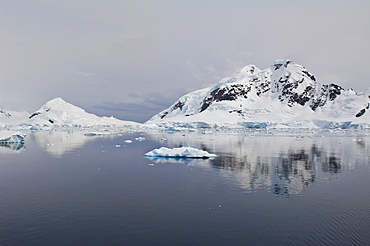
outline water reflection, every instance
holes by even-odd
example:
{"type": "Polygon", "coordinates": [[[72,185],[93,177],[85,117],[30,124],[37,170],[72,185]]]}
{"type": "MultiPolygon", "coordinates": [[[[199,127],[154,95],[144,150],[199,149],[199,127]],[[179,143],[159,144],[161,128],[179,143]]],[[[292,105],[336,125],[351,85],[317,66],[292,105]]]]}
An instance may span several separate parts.
{"type": "Polygon", "coordinates": [[[25,147],[24,143],[11,143],[9,144],[0,144],[0,153],[4,153],[19,152],[24,149],[25,149],[25,147]]]}
{"type": "Polygon", "coordinates": [[[61,157],[65,154],[77,148],[81,148],[85,143],[93,138],[86,137],[83,132],[73,132],[51,131],[41,131],[39,132],[34,132],[28,135],[28,138],[31,138],[35,142],[43,149],[48,153],[57,158],[61,157]]]}
{"type": "Polygon", "coordinates": [[[275,194],[283,195],[302,194],[307,187],[313,183],[323,180],[338,178],[341,173],[357,169],[357,158],[366,158],[365,163],[369,163],[369,152],[368,137],[359,137],[347,135],[338,136],[334,135],[314,136],[307,135],[299,137],[293,136],[258,136],[250,134],[220,134],[204,135],[187,133],[186,135],[172,134],[167,136],[167,146],[190,146],[200,148],[220,156],[210,161],[211,167],[218,169],[223,177],[238,181],[243,189],[250,192],[263,188],[275,194]]]}
{"type": "MultiPolygon", "coordinates": [[[[232,152],[211,161],[212,165],[216,167],[231,171],[238,177],[244,189],[251,191],[260,186],[269,186],[273,193],[286,195],[293,194],[301,194],[304,190],[306,186],[315,182],[319,167],[321,167],[321,172],[333,175],[340,173],[341,169],[341,158],[332,153],[328,153],[325,149],[325,144],[319,148],[316,144],[313,144],[307,148],[292,146],[286,151],[280,151],[276,157],[272,150],[270,155],[258,154],[253,157],[246,153],[241,156],[232,152]]],[[[278,145],[278,139],[274,139],[276,140],[278,145]]]]}
{"type": "Polygon", "coordinates": [[[180,164],[184,164],[188,166],[209,166],[210,164],[210,159],[196,158],[176,158],[158,157],[152,157],[146,156],[145,158],[150,160],[154,163],[165,163],[180,164]]]}

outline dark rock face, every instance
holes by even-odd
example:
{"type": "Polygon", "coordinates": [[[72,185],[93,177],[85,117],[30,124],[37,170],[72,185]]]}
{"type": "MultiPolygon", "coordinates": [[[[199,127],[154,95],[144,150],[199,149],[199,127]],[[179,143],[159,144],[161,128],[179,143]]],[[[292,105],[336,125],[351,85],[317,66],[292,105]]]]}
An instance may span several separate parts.
{"type": "Polygon", "coordinates": [[[29,115],[29,119],[30,119],[42,113],[38,112],[35,112],[37,113],[33,113],[30,117],[29,115]]]}
{"type": "Polygon", "coordinates": [[[167,113],[169,112],[164,112],[160,117],[162,119],[169,114],[167,113]]]}
{"type": "Polygon", "coordinates": [[[247,99],[248,98],[248,94],[251,90],[251,86],[246,86],[242,84],[234,84],[229,87],[222,88],[218,88],[212,91],[209,96],[204,99],[202,105],[200,109],[200,113],[201,112],[208,108],[213,102],[228,101],[233,101],[239,98],[243,98],[247,99]]]}
{"type": "Polygon", "coordinates": [[[181,111],[184,105],[184,103],[179,101],[177,104],[175,104],[172,110],[173,111],[179,108],[180,108],[181,111]]]}
{"type": "Polygon", "coordinates": [[[367,110],[363,109],[358,113],[357,112],[356,117],[361,117],[366,111],[367,110]]]}
{"type": "Polygon", "coordinates": [[[328,99],[331,101],[335,100],[336,97],[341,94],[344,90],[343,88],[338,85],[332,83],[328,85],[322,85],[321,89],[320,90],[319,95],[313,98],[312,103],[310,106],[313,111],[314,111],[319,107],[321,107],[325,105],[328,99]]]}

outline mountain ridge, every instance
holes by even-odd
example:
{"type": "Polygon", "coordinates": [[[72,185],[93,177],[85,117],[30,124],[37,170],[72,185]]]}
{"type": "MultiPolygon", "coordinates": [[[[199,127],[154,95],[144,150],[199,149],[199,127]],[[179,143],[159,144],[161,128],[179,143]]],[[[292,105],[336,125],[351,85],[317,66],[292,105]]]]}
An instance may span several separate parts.
{"type": "Polygon", "coordinates": [[[50,127],[55,126],[79,126],[86,127],[107,125],[126,126],[137,126],[142,124],[136,122],[119,120],[113,117],[99,117],[94,114],[88,113],[83,109],[79,107],[67,102],[60,97],[57,97],[47,102],[36,111],[32,113],[24,112],[18,112],[8,113],[11,111],[6,111],[0,107],[0,126],[46,126],[50,127]],[[13,117],[14,113],[17,117],[13,117]]]}
{"type": "Polygon", "coordinates": [[[254,65],[246,66],[231,75],[221,80],[214,86],[191,92],[181,97],[168,108],[155,115],[145,123],[150,124],[168,124],[172,122],[182,123],[200,122],[212,124],[224,123],[237,124],[248,122],[257,122],[269,125],[283,124],[288,125],[295,122],[304,120],[311,121],[324,121],[362,123],[370,123],[370,113],[366,113],[370,104],[370,89],[365,93],[358,93],[351,89],[347,90],[335,83],[323,84],[319,83],[314,75],[304,67],[289,60],[276,60],[269,68],[261,70],[254,65]]]}

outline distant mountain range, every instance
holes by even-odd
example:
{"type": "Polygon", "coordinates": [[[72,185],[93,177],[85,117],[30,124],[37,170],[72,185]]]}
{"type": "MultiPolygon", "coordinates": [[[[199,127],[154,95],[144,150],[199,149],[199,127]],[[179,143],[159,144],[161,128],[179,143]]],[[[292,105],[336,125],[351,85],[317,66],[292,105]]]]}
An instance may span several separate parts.
{"type": "Polygon", "coordinates": [[[305,128],[370,128],[370,89],[363,93],[358,93],[351,89],[347,90],[336,84],[319,84],[314,75],[300,65],[288,60],[277,60],[269,68],[262,70],[253,65],[246,66],[229,77],[223,79],[214,86],[189,93],[181,97],[167,109],[155,115],[148,121],[144,125],[136,122],[119,120],[113,117],[99,117],[67,102],[60,98],[56,98],[46,103],[38,110],[33,113],[8,111],[0,107],[0,127],[16,126],[25,129],[32,127],[73,126],[91,127],[96,126],[106,126],[185,127],[197,128],[208,127],[235,128],[292,128],[296,127],[305,128]]]}
{"type": "Polygon", "coordinates": [[[155,115],[145,123],[166,126],[191,126],[195,127],[210,126],[216,126],[233,127],[237,126],[262,128],[267,127],[290,127],[329,128],[333,127],[348,128],[369,127],[370,119],[370,89],[365,93],[358,93],[351,89],[347,90],[336,84],[319,84],[314,75],[304,67],[289,60],[277,60],[269,68],[262,70],[253,65],[246,66],[229,77],[223,79],[215,86],[195,91],[184,95],[168,108],[155,115]]]}
{"type": "Polygon", "coordinates": [[[14,126],[16,125],[21,126],[81,126],[85,127],[90,126],[102,126],[107,125],[124,126],[137,126],[141,124],[135,122],[119,120],[113,117],[99,117],[93,114],[88,113],[84,110],[65,101],[61,98],[56,98],[49,101],[38,110],[33,113],[23,112],[18,112],[6,111],[0,108],[0,126],[5,126],[9,125],[14,126]]]}

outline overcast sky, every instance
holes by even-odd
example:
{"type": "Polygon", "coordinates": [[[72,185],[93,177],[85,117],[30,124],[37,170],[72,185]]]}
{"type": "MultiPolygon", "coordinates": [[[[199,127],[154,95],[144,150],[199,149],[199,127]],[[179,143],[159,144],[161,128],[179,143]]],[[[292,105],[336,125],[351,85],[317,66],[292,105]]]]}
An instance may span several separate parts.
{"type": "Polygon", "coordinates": [[[370,0],[310,0],[304,1],[294,0],[159,0],[155,1],[123,0],[0,0],[0,105],[9,110],[19,110],[35,111],[49,100],[59,97],[92,113],[142,122],[149,119],[154,114],[168,107],[181,96],[191,91],[214,85],[220,80],[246,65],[253,64],[262,69],[267,68],[277,59],[289,59],[306,67],[323,84],[334,82],[347,89],[352,88],[359,92],[369,89],[370,49],[370,0]]]}

